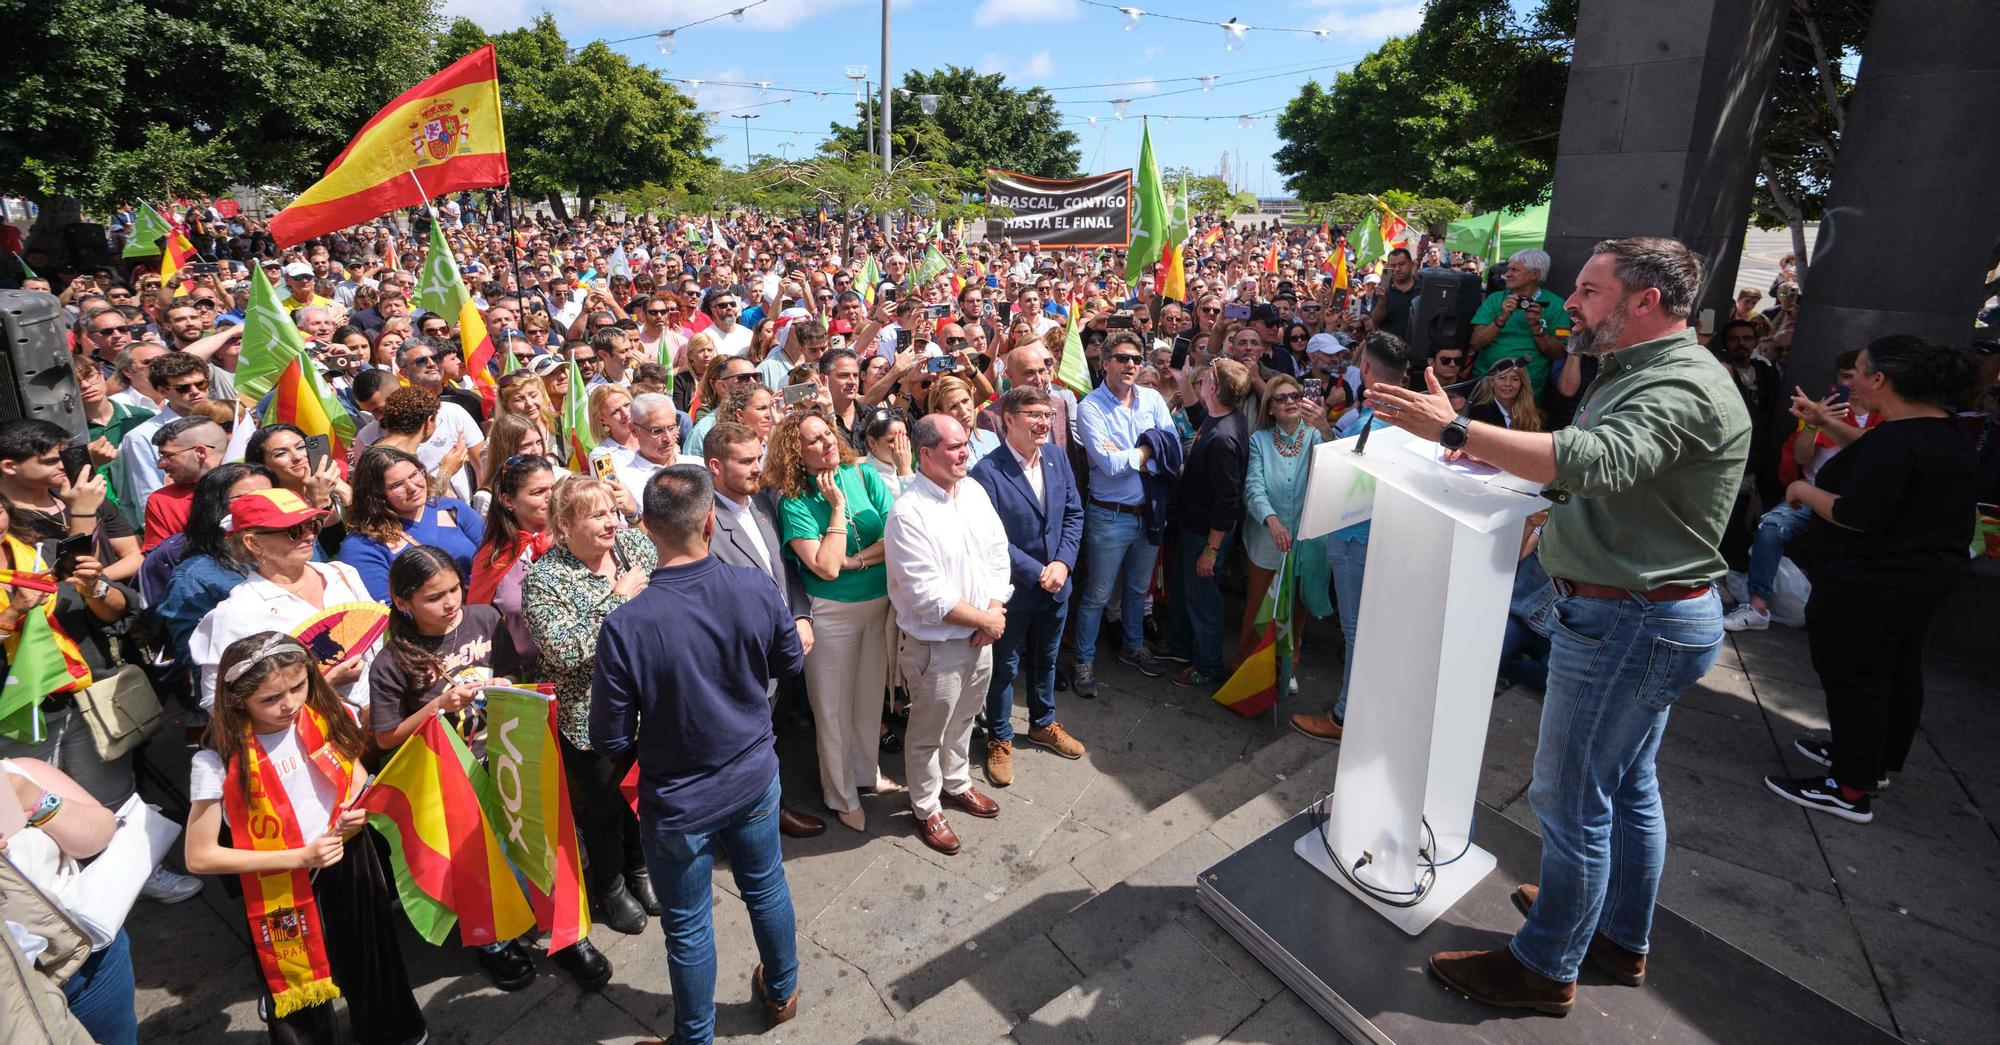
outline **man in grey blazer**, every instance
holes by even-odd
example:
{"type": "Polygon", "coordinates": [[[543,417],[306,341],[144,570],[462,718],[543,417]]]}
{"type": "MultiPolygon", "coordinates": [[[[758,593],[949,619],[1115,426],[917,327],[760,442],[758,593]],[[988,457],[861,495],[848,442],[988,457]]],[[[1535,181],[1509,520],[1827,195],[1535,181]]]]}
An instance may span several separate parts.
{"type": "MultiPolygon", "coordinates": [[[[777,508],[773,494],[761,486],[764,447],[754,431],[745,425],[720,421],[706,435],[702,449],[715,487],[715,529],[709,545],[711,555],[725,563],[757,569],[773,580],[794,616],[802,648],[809,651],[813,642],[810,605],[795,562],[785,560],[777,531],[777,508]]],[[[824,821],[780,806],[780,830],[789,837],[812,837],[825,831],[824,821]]],[[[770,690],[775,700],[776,685],[770,690]]]]}

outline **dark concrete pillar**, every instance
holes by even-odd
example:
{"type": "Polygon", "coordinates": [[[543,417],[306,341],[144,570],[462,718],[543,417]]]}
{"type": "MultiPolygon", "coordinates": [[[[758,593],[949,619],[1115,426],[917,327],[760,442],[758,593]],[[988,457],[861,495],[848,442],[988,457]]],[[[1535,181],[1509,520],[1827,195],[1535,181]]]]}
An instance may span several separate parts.
{"type": "Polygon", "coordinates": [[[1807,389],[1822,389],[1830,382],[1837,354],[1891,333],[1910,333],[1944,344],[1964,345],[1969,339],[2000,222],[2000,137],[1994,133],[1993,114],[2000,109],[2000,4],[1990,0],[1899,0],[1877,3],[1849,107],[1831,191],[1804,286],[1799,322],[1791,353],[1790,373],[1807,389]]]}
{"type": "Polygon", "coordinates": [[[1686,242],[1708,262],[1710,276],[1702,304],[1726,314],[1749,212],[1767,105],[1788,5],[1782,0],[1582,0],[1560,135],[1546,245],[1554,260],[1550,288],[1566,293],[1594,244],[1602,239],[1638,235],[1672,236],[1686,242]]]}

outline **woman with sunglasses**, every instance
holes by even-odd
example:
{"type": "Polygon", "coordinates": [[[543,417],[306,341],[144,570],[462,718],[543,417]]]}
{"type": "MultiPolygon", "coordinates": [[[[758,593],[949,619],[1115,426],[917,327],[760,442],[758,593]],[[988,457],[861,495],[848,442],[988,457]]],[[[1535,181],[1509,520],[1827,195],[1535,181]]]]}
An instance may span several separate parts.
{"type": "MultiPolygon", "coordinates": [[[[291,634],[326,608],[348,603],[382,601],[368,590],[355,568],[343,562],[312,562],[316,539],[331,514],[313,507],[288,490],[268,489],[251,491],[233,499],[222,522],[230,556],[249,567],[249,574],[196,626],[188,644],[191,663],[197,665],[200,702],[206,711],[216,699],[217,671],[224,650],[239,639],[267,630],[291,634]]],[[[326,680],[360,714],[365,714],[369,699],[367,673],[376,651],[373,644],[362,650],[346,649],[344,658],[323,668],[326,680]]]]}
{"type": "Polygon", "coordinates": [[[1292,359],[1294,370],[1300,373],[1306,372],[1309,368],[1308,363],[1307,347],[1313,332],[1304,322],[1294,320],[1284,326],[1281,336],[1284,349],[1292,359]]]}
{"type": "Polygon", "coordinates": [[[375,602],[388,597],[388,570],[397,552],[413,543],[440,547],[453,556],[462,574],[470,575],[474,552],[484,536],[483,521],[470,505],[451,496],[432,496],[431,478],[415,455],[380,443],[363,452],[356,464],[353,483],[355,502],[348,512],[349,533],[342,545],[341,561],[355,568],[375,602]]]}
{"type": "Polygon", "coordinates": [[[1244,549],[1249,562],[1244,615],[1233,663],[1240,663],[1253,650],[1257,636],[1255,619],[1280,564],[1297,542],[1301,552],[1292,560],[1301,575],[1310,569],[1325,575],[1324,540],[1296,542],[1295,533],[1302,514],[1312,450],[1328,433],[1319,402],[1307,396],[1300,382],[1287,374],[1269,380],[1257,427],[1250,435],[1243,494],[1246,512],[1242,529],[1244,549]]]}
{"type": "MultiPolygon", "coordinates": [[[[276,488],[274,472],[266,466],[242,463],[228,463],[215,467],[198,481],[186,528],[154,549],[140,575],[141,587],[164,628],[177,663],[194,667],[188,644],[196,625],[247,577],[247,567],[229,549],[223,523],[233,500],[251,492],[276,488]]],[[[315,548],[314,559],[321,559],[323,549],[315,548]]]]}
{"type": "Polygon", "coordinates": [[[1521,367],[1497,367],[1487,375],[1487,379],[1474,390],[1467,413],[1469,419],[1519,431],[1538,432],[1544,430],[1543,418],[1521,367]]]}

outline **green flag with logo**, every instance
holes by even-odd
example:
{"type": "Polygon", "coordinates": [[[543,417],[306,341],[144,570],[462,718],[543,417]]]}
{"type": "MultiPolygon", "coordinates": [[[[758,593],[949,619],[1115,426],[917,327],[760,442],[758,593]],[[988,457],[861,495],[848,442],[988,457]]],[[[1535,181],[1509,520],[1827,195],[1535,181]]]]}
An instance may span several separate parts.
{"type": "Polygon", "coordinates": [[[281,300],[260,266],[253,266],[250,302],[246,311],[235,383],[239,400],[253,408],[270,391],[291,361],[305,352],[305,343],[302,335],[281,304],[281,300]]]}
{"type": "Polygon", "coordinates": [[[1132,201],[1136,210],[1132,222],[1132,233],[1125,276],[1126,282],[1136,282],[1140,275],[1160,261],[1169,242],[1168,233],[1170,215],[1165,205],[1163,185],[1150,141],[1150,126],[1142,129],[1142,143],[1135,196],[1132,201]]]}
{"type": "Polygon", "coordinates": [[[37,745],[43,742],[47,733],[40,705],[50,694],[74,682],[44,611],[35,607],[24,614],[22,629],[12,660],[7,667],[4,689],[0,689],[0,735],[25,744],[37,745]]]}
{"type": "Polygon", "coordinates": [[[1058,363],[1056,377],[1057,381],[1080,397],[1088,395],[1091,391],[1090,376],[1077,318],[1080,307],[1079,302],[1071,302],[1066,319],[1066,328],[1061,359],[1058,363]]]}
{"type": "Polygon", "coordinates": [[[163,250],[161,241],[171,234],[171,224],[150,205],[142,203],[134,215],[135,222],[133,230],[122,253],[123,258],[161,255],[163,250]]]}
{"type": "Polygon", "coordinates": [[[457,321],[461,307],[468,296],[459,271],[443,233],[441,223],[433,221],[431,225],[427,255],[421,268],[412,303],[422,310],[437,314],[453,322],[457,321]]]}

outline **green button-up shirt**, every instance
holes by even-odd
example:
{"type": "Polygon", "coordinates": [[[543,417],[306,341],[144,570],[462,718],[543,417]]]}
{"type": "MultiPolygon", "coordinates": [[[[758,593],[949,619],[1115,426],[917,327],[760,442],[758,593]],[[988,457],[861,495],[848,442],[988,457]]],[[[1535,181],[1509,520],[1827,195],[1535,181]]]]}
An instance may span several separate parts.
{"type": "Polygon", "coordinates": [[[1599,374],[1582,397],[1573,426],[1553,432],[1556,476],[1549,489],[1570,493],[1569,501],[1553,507],[1540,544],[1541,563],[1551,577],[1642,591],[1665,585],[1698,585],[1711,582],[1727,570],[1718,546],[1737,495],[1750,443],[1750,421],[1741,397],[1726,370],[1688,329],[1604,355],[1599,374]]]}

